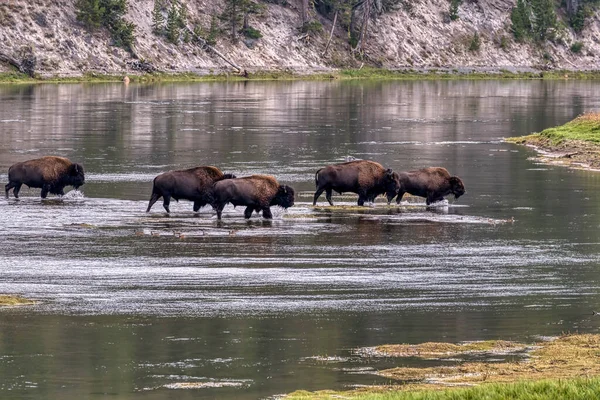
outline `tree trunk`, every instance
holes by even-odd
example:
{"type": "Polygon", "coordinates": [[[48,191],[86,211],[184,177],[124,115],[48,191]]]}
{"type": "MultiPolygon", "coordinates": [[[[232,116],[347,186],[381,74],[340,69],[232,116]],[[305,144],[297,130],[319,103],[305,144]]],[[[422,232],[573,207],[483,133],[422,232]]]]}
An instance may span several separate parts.
{"type": "Polygon", "coordinates": [[[365,10],[363,16],[363,21],[359,38],[359,41],[357,47],[362,53],[364,50],[364,46],[366,41],[366,37],[367,33],[371,10],[372,0],[365,0],[365,10]]]}
{"type": "Polygon", "coordinates": [[[333,22],[328,41],[326,45],[325,49],[323,53],[323,56],[325,56],[327,52],[330,45],[336,24],[337,19],[338,15],[338,10],[336,9],[334,16],[333,22]]]}
{"type": "Polygon", "coordinates": [[[212,52],[238,71],[242,75],[247,76],[246,70],[236,64],[232,61],[227,58],[215,48],[209,45],[205,39],[195,34],[193,30],[186,26],[185,29],[201,44],[202,48],[206,49],[212,52]]]}
{"type": "Polygon", "coordinates": [[[308,15],[309,3],[308,5],[309,0],[300,0],[301,4],[301,16],[302,26],[304,26],[308,21],[308,15]]]}

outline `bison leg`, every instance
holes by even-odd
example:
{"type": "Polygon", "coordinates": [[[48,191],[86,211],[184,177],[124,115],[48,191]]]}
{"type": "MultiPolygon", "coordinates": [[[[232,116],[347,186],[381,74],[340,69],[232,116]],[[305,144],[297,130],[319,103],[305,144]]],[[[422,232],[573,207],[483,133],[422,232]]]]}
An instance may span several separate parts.
{"type": "Polygon", "coordinates": [[[47,197],[49,191],[49,187],[47,185],[43,185],[41,192],[41,198],[44,199],[47,197]]]}
{"type": "Polygon", "coordinates": [[[169,205],[170,205],[171,196],[169,195],[163,195],[163,206],[167,213],[170,213],[169,205]]]}
{"type": "Polygon", "coordinates": [[[224,208],[225,204],[220,204],[216,206],[215,209],[217,213],[217,216],[218,220],[221,220],[222,216],[222,212],[224,208]]]}
{"type": "Polygon", "coordinates": [[[193,210],[194,212],[198,212],[206,203],[205,203],[201,201],[194,201],[193,210]]]}
{"type": "Polygon", "coordinates": [[[15,198],[19,199],[19,192],[20,190],[22,185],[20,184],[18,184],[14,186],[13,195],[14,193],[15,198]]]}
{"type": "Polygon", "coordinates": [[[364,206],[365,201],[368,200],[367,195],[363,192],[359,192],[358,195],[359,195],[358,200],[358,205],[360,206],[364,206]]]}
{"type": "Polygon", "coordinates": [[[315,191],[314,197],[313,206],[316,206],[317,202],[318,199],[325,189],[320,187],[315,191]]]}
{"type": "Polygon", "coordinates": [[[246,219],[250,219],[254,211],[254,207],[250,206],[247,206],[244,212],[244,216],[246,219]]]}
{"type": "Polygon", "coordinates": [[[268,208],[263,208],[262,212],[263,214],[263,218],[267,219],[271,219],[273,218],[272,213],[270,209],[270,207],[266,207],[268,208]]]}
{"type": "Polygon", "coordinates": [[[5,191],[6,199],[10,198],[9,197],[9,190],[16,186],[11,183],[13,182],[9,182],[9,183],[5,185],[5,191]]]}
{"type": "Polygon", "coordinates": [[[406,192],[400,191],[397,196],[396,201],[397,204],[400,204],[405,193],[406,192]]]}
{"type": "Polygon", "coordinates": [[[330,188],[326,190],[326,198],[330,205],[333,206],[332,198],[332,194],[333,190],[330,188]]]}
{"type": "Polygon", "coordinates": [[[146,212],[149,212],[151,208],[161,196],[159,193],[157,193],[153,192],[147,208],[146,212]]]}

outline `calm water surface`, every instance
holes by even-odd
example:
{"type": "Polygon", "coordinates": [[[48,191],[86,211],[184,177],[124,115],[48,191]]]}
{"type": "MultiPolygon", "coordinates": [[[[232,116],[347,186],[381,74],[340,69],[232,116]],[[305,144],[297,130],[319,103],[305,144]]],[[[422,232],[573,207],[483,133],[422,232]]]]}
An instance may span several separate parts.
{"type": "MultiPolygon", "coordinates": [[[[109,84],[0,86],[0,182],[6,183],[6,171],[12,163],[49,154],[63,155],[86,165],[86,185],[62,198],[39,199],[39,190],[21,190],[22,199],[0,200],[0,293],[15,293],[40,300],[35,307],[0,309],[0,398],[54,398],[69,399],[117,397],[134,399],[195,398],[265,398],[299,389],[338,389],[387,381],[373,375],[377,369],[418,362],[360,358],[356,348],[386,343],[491,339],[530,340],[567,331],[598,332],[600,319],[589,315],[600,307],[600,173],[536,164],[532,150],[500,142],[503,137],[521,135],[566,122],[584,111],[600,108],[600,82],[563,82],[430,81],[424,82],[330,82],[167,84],[152,86],[109,84]],[[315,170],[327,164],[343,161],[346,156],[373,159],[399,171],[439,164],[462,178],[468,190],[464,197],[427,209],[423,199],[411,199],[399,207],[387,207],[381,202],[363,210],[336,211],[311,207],[315,170]],[[158,202],[150,213],[145,213],[154,176],[167,170],[209,164],[239,175],[267,173],[297,188],[297,205],[286,212],[276,209],[274,221],[244,220],[241,209],[228,208],[220,224],[209,207],[194,215],[191,202],[173,203],[168,217],[158,202]]],[[[353,197],[333,197],[337,204],[353,205],[353,197]]]]}

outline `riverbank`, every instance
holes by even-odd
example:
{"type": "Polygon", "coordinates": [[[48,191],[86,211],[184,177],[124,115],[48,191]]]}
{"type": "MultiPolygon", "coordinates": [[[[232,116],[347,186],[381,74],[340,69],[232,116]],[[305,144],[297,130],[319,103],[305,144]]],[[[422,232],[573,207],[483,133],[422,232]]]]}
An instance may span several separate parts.
{"type": "Polygon", "coordinates": [[[182,73],[152,73],[135,75],[126,73],[118,74],[104,74],[88,73],[78,76],[40,76],[32,78],[27,75],[16,72],[0,73],[0,83],[74,83],[85,82],[94,83],[121,82],[126,75],[130,82],[141,83],[176,82],[249,81],[325,80],[457,80],[461,79],[478,80],[488,80],[492,79],[511,80],[600,80],[600,70],[592,71],[571,71],[567,70],[545,71],[523,71],[491,70],[480,71],[476,70],[444,69],[412,70],[414,69],[392,70],[367,67],[359,69],[343,69],[303,74],[284,70],[269,70],[250,72],[245,76],[234,73],[209,73],[205,74],[188,72],[182,73]]]}
{"type": "Polygon", "coordinates": [[[356,399],[403,399],[446,399],[469,398],[503,399],[509,397],[513,399],[554,399],[558,398],[581,399],[591,398],[590,394],[600,391],[600,366],[597,362],[597,354],[600,349],[600,335],[567,335],[531,344],[499,341],[484,342],[480,345],[475,344],[457,345],[442,343],[427,343],[419,345],[395,345],[370,348],[367,353],[374,356],[399,358],[399,363],[409,357],[433,361],[438,360],[440,365],[422,368],[400,367],[377,372],[378,375],[405,383],[400,385],[364,387],[350,391],[322,391],[314,392],[298,391],[286,396],[286,400],[347,398],[356,399]],[[487,357],[489,361],[470,361],[474,355],[487,357]],[[475,386],[468,388],[448,388],[453,386],[475,386]],[[505,358],[500,363],[497,358],[505,358]]]}
{"type": "Polygon", "coordinates": [[[536,149],[540,154],[540,161],[547,163],[585,169],[600,169],[600,112],[584,114],[561,126],[549,128],[541,132],[521,137],[507,138],[507,142],[526,145],[536,149]]]}

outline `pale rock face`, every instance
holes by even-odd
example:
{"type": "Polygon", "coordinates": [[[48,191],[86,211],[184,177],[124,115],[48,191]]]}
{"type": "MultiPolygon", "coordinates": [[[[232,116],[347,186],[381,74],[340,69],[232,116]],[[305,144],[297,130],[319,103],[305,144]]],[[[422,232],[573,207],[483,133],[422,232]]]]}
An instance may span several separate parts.
{"type": "MultiPolygon", "coordinates": [[[[476,2],[465,1],[460,5],[458,21],[447,22],[448,0],[414,0],[411,11],[402,9],[371,21],[366,48],[365,63],[392,69],[425,69],[440,68],[490,71],[503,69],[521,71],[544,69],[588,70],[600,68],[600,12],[590,18],[584,31],[578,36],[566,29],[558,43],[547,42],[543,47],[515,43],[510,32],[510,12],[515,0],[480,0],[476,2]],[[475,31],[481,36],[481,47],[477,53],[467,49],[475,31]],[[583,52],[576,54],[570,52],[570,45],[576,41],[584,42],[583,52]],[[504,37],[505,49],[499,46],[504,37]]],[[[135,60],[125,51],[110,45],[110,36],[103,28],[91,33],[76,22],[74,1],[58,0],[6,0],[0,4],[0,51],[18,60],[25,51],[33,51],[37,59],[37,72],[44,76],[77,76],[87,72],[110,74],[135,73],[129,63],[135,60]]],[[[363,62],[353,59],[347,40],[347,33],[338,25],[327,56],[322,56],[332,22],[319,17],[325,27],[322,34],[307,38],[299,32],[300,17],[294,0],[285,7],[269,4],[263,16],[252,16],[250,23],[264,35],[249,48],[242,39],[233,45],[225,35],[219,38],[216,48],[234,62],[251,72],[259,70],[287,70],[297,73],[325,72],[340,67],[359,67],[363,62]]],[[[129,0],[127,19],[137,24],[135,45],[136,52],[145,61],[165,72],[181,72],[216,73],[233,70],[224,61],[193,44],[174,45],[151,32],[153,0],[129,0]]],[[[190,20],[199,20],[205,28],[209,27],[211,15],[220,13],[222,0],[187,0],[190,20]]],[[[0,63],[0,71],[10,71],[9,65],[0,63]]]]}

